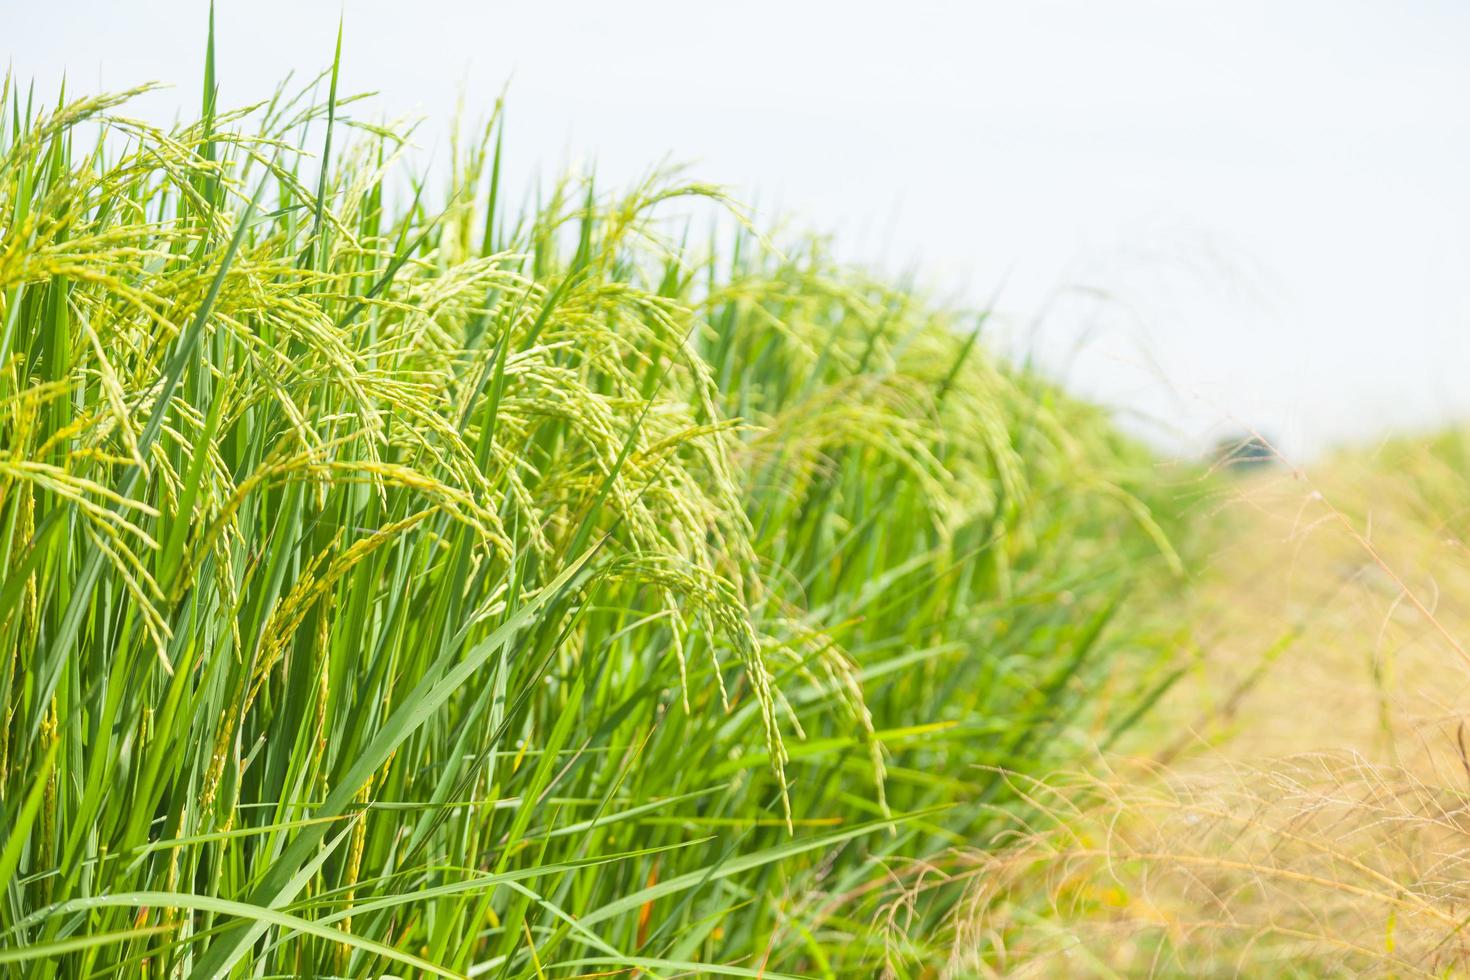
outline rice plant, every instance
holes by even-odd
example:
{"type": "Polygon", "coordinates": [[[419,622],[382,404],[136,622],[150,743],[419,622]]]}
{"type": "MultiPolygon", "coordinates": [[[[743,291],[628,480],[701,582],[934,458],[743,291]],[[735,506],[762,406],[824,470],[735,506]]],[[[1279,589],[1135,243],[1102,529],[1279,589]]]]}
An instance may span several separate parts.
{"type": "Polygon", "coordinates": [[[947,957],[929,936],[963,886],[894,912],[893,899],[980,836],[1015,797],[989,766],[1036,772],[1117,736],[1166,687],[1169,638],[1132,610],[1131,590],[1168,590],[1180,569],[1166,535],[1173,508],[1149,458],[1093,409],[987,351],[975,320],[827,260],[821,241],[768,242],[718,189],[662,175],[614,194],[575,174],[516,209],[502,186],[502,116],[458,142],[448,176],[415,173],[406,134],[355,115],[364,102],[337,92],[337,70],[257,106],[221,107],[211,39],[200,118],[165,130],[125,116],[131,92],[43,103],[7,78],[0,104],[0,685],[0,964],[14,977],[797,975],[918,975],[947,957]]]}

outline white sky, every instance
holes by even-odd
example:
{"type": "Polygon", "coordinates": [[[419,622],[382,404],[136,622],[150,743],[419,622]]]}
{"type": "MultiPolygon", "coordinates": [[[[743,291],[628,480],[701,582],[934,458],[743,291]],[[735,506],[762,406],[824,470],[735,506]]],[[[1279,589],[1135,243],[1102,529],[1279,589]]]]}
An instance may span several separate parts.
{"type": "MultiPolygon", "coordinates": [[[[508,153],[522,172],[595,157],[601,176],[629,180],[666,156],[812,229],[832,233],[843,256],[893,269],[915,268],[936,292],[980,305],[1002,284],[1003,333],[1081,390],[1120,406],[1137,428],[1184,448],[1238,425],[1257,426],[1293,453],[1470,413],[1470,7],[1458,0],[1222,0],[1025,0],[966,2],[605,0],[598,2],[218,0],[219,73],[225,105],[262,98],[288,70],[307,77],[329,62],[339,13],[345,9],[343,91],[379,90],[382,113],[428,115],[421,143],[440,141],[459,94],[478,116],[509,79],[508,153]]],[[[66,70],[72,92],[162,80],[178,85],[133,111],[168,117],[197,110],[206,7],[202,0],[0,0],[0,56],[49,93],[66,70]]]]}

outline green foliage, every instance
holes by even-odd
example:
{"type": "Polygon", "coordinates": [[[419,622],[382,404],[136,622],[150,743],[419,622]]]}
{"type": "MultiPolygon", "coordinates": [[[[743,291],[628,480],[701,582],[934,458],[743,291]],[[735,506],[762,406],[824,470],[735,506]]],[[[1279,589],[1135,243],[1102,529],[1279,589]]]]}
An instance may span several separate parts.
{"type": "Polygon", "coordinates": [[[778,251],[747,230],[721,234],[707,255],[677,245],[664,213],[704,200],[737,215],[716,190],[659,177],[618,196],[569,178],[516,219],[504,209],[499,119],[456,151],[448,190],[400,189],[402,137],[354,119],[332,73],[326,103],[287,93],[242,112],[217,107],[211,53],[202,121],[165,132],[115,114],[131,93],[39,108],[8,84],[0,104],[0,605],[0,960],[15,976],[367,976],[408,969],[447,975],[561,977],[635,968],[652,976],[918,973],[931,961],[925,930],[957,898],[941,886],[945,848],[981,839],[1010,798],[991,765],[1033,771],[1072,759],[1158,690],[1162,644],[1129,613],[1128,590],[1169,580],[1176,562],[1153,515],[1151,462],[1097,411],[994,359],[955,316],[826,261],[817,242],[778,251]]]}

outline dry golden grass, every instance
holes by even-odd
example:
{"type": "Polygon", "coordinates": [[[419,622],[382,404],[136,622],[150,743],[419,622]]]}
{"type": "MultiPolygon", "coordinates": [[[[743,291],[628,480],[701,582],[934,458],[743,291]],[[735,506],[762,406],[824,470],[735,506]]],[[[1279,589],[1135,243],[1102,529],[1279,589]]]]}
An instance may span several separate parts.
{"type": "Polygon", "coordinates": [[[1227,481],[1212,514],[1229,529],[1184,614],[1194,626],[1190,667],[1148,726],[1133,734],[1126,756],[1109,758],[1092,772],[1017,783],[1031,804],[1019,812],[1010,844],[970,858],[968,896],[955,920],[953,975],[1456,975],[1470,970],[1470,735],[1460,729],[1470,697],[1470,552],[1465,545],[1470,484],[1463,436],[1403,441],[1329,459],[1305,473],[1284,468],[1227,481]]]}
{"type": "Polygon", "coordinates": [[[1191,744],[1169,746],[1168,760],[1208,747],[1209,754],[1247,761],[1273,755],[1348,750],[1380,763],[1408,763],[1427,749],[1439,759],[1470,699],[1470,662],[1462,639],[1470,625],[1470,555],[1463,540],[1464,516],[1445,512],[1451,483],[1470,489],[1464,473],[1452,470],[1430,445],[1404,442],[1333,459],[1308,472],[1275,471],[1235,483],[1217,507],[1232,528],[1196,594],[1196,665],[1161,717],[1183,727],[1191,744]]]}
{"type": "Polygon", "coordinates": [[[1470,817],[1463,788],[1427,784],[1404,770],[1343,755],[1316,755],[1199,775],[1161,774],[1155,780],[1086,778],[1024,784],[1036,807],[1011,847],[974,855],[965,910],[958,918],[951,975],[1074,976],[1303,976],[1348,975],[1436,976],[1463,972],[1470,963],[1470,817]]]}

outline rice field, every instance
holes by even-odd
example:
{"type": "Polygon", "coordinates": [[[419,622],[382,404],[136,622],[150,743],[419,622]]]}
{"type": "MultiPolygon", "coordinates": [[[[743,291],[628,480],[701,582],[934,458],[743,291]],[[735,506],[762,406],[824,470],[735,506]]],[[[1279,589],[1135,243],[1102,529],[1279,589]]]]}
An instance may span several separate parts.
{"type": "Polygon", "coordinates": [[[447,167],[417,170],[408,130],[379,125],[370,102],[337,90],[337,70],[252,107],[221,102],[211,39],[198,117],[162,129],[128,116],[131,93],[46,96],[7,78],[0,99],[0,508],[0,964],[10,977],[925,977],[956,969],[954,922],[972,908],[972,853],[1036,809],[1020,778],[1077,766],[1124,743],[1180,678],[1178,606],[1198,551],[1193,506],[1209,478],[1168,468],[1091,407],[989,348],[983,312],[956,310],[828,258],[822,240],[774,235],[719,189],[659,171],[632,187],[548,174],[535,195],[511,195],[501,177],[515,138],[500,115],[459,129],[447,167]]]}

